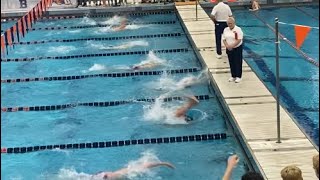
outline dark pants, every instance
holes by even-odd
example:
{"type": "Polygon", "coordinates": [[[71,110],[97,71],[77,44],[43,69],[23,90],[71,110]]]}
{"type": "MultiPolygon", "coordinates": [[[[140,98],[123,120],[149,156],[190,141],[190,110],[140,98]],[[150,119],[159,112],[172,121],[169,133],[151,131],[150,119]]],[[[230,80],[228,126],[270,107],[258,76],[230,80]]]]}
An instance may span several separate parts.
{"type": "Polygon", "coordinates": [[[230,66],[231,74],[232,77],[235,78],[237,77],[240,78],[242,77],[242,70],[243,54],[242,56],[243,47],[241,44],[239,47],[235,48],[230,51],[227,49],[226,51],[228,58],[230,66]]]}
{"type": "Polygon", "coordinates": [[[222,54],[221,45],[221,41],[223,32],[226,27],[228,27],[226,22],[223,22],[215,21],[215,32],[216,46],[216,50],[218,55],[221,55],[222,54]]]}

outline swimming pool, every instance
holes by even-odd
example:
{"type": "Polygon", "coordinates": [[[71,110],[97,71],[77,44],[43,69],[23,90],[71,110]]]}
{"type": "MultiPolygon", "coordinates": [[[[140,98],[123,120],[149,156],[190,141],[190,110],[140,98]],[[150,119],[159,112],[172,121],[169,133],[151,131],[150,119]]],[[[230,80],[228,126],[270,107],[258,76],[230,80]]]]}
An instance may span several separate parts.
{"type": "MultiPolygon", "coordinates": [[[[1,67],[2,85],[1,108],[2,106],[1,147],[33,147],[31,151],[37,151],[35,145],[48,150],[24,153],[2,154],[2,179],[91,179],[90,174],[106,170],[112,171],[139,162],[163,160],[171,162],[177,167],[174,171],[163,168],[154,170],[143,174],[131,173],[129,179],[180,179],[193,180],[222,179],[228,156],[233,153],[240,154],[241,162],[233,174],[233,179],[237,179],[248,169],[240,147],[225,123],[226,119],[213,91],[209,85],[201,66],[190,45],[175,13],[158,15],[148,14],[139,17],[128,16],[130,22],[135,22],[127,31],[113,32],[110,28],[104,27],[81,28],[70,30],[37,30],[29,32],[23,41],[36,42],[36,44],[18,44],[7,56],[2,58],[1,67]],[[201,101],[191,112],[195,119],[192,123],[186,124],[164,115],[184,102],[175,99],[191,94],[197,95],[201,101]],[[150,60],[162,62],[162,65],[153,69],[136,71],[131,70],[132,65],[150,60]],[[199,83],[187,88],[181,88],[178,82],[187,77],[203,77],[199,83]],[[169,98],[165,103],[156,99],[161,95],[169,98]],[[65,40],[65,42],[38,42],[56,40],[65,40]],[[112,148],[98,148],[103,141],[103,146],[112,146],[112,148]],[[170,22],[170,27],[164,23],[149,23],[152,22],[170,22]],[[77,148],[67,150],[69,145],[77,148]],[[131,146],[124,140],[131,140],[131,146]],[[182,143],[168,143],[175,141],[182,143]],[[226,137],[220,135],[226,133],[226,137]]],[[[37,23],[34,28],[65,26],[81,26],[108,21],[112,23],[117,22],[117,17],[111,18],[86,18],[62,20],[48,20],[37,23]]],[[[19,148],[12,151],[26,152],[29,148],[19,148]]]]}
{"type": "MultiPolygon", "coordinates": [[[[304,7],[272,8],[259,10],[256,14],[252,13],[248,13],[248,10],[234,10],[234,15],[238,24],[243,30],[245,34],[244,57],[245,61],[250,65],[259,77],[265,84],[274,96],[275,94],[275,48],[274,44],[275,40],[273,31],[265,25],[268,24],[274,27],[274,20],[277,16],[281,22],[318,27],[319,10],[319,6],[302,6],[304,7]]],[[[280,78],[281,82],[280,91],[282,104],[290,113],[315,144],[319,147],[319,89],[319,66],[309,61],[301,55],[285,41],[281,41],[280,46],[280,78]]],[[[309,57],[319,64],[319,30],[313,28],[300,49],[309,57]]],[[[280,24],[280,33],[284,35],[289,41],[295,42],[294,31],[294,27],[280,24]]],[[[210,9],[206,9],[207,13],[210,13],[210,9]]]]}

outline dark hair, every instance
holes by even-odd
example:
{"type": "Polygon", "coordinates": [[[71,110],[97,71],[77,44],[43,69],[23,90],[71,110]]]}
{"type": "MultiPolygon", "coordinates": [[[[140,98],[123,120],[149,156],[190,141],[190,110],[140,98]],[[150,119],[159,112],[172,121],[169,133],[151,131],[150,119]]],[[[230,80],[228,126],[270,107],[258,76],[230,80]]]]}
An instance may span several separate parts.
{"type": "Polygon", "coordinates": [[[264,180],[264,179],[261,174],[254,172],[248,172],[242,176],[241,180],[264,180]]]}

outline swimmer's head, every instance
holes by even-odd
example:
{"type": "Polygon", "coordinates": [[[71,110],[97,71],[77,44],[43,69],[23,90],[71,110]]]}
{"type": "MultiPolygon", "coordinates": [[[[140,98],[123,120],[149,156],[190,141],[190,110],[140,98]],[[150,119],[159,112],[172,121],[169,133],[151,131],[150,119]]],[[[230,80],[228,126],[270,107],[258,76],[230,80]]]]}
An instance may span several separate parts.
{"type": "Polygon", "coordinates": [[[194,120],[193,119],[193,118],[189,116],[185,116],[185,121],[188,123],[194,120]]]}
{"type": "Polygon", "coordinates": [[[135,70],[139,70],[140,68],[140,66],[133,66],[132,69],[135,70]]]}

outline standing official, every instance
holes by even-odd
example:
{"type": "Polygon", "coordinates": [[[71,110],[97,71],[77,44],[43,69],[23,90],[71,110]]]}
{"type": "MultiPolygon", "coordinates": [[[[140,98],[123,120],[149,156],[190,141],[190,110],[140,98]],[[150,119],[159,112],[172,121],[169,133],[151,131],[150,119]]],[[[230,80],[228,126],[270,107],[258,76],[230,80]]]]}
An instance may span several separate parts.
{"type": "Polygon", "coordinates": [[[224,44],[226,48],[226,53],[227,53],[231,71],[231,77],[228,82],[230,82],[235,81],[233,82],[238,83],[241,81],[242,75],[243,49],[242,45],[243,41],[243,33],[240,27],[236,26],[235,22],[235,18],[229,17],[227,21],[227,23],[228,27],[224,29],[224,31],[222,37],[224,44]]]}
{"type": "Polygon", "coordinates": [[[216,44],[217,58],[220,59],[222,58],[221,41],[221,37],[224,30],[227,26],[227,19],[232,16],[232,12],[230,8],[227,4],[223,3],[223,0],[218,0],[218,4],[214,6],[214,7],[210,16],[210,17],[213,21],[215,25],[215,34],[216,44]]]}

